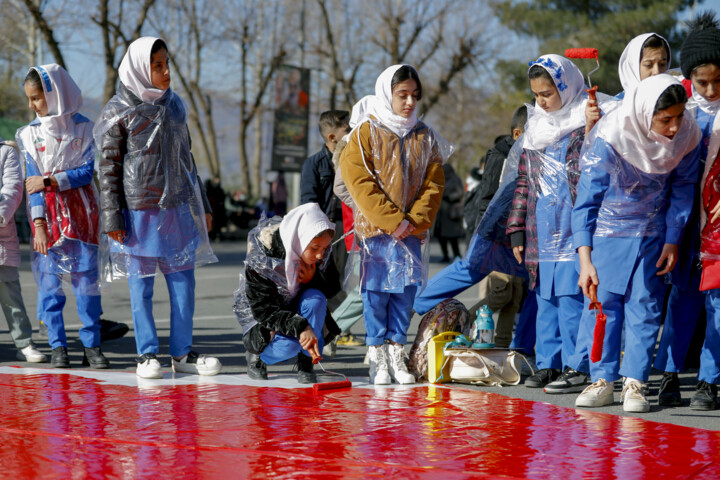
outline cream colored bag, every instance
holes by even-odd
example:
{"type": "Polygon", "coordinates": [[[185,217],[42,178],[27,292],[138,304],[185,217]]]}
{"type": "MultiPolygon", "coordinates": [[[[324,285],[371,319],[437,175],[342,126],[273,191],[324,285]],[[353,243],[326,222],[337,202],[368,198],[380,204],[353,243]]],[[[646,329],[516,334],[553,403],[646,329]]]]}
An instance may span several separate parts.
{"type": "Polygon", "coordinates": [[[444,353],[443,371],[448,371],[444,368],[449,364],[449,376],[452,381],[479,385],[492,386],[515,385],[519,384],[521,379],[521,365],[524,360],[533,371],[526,358],[520,353],[506,349],[454,349],[448,348],[444,353]]]}

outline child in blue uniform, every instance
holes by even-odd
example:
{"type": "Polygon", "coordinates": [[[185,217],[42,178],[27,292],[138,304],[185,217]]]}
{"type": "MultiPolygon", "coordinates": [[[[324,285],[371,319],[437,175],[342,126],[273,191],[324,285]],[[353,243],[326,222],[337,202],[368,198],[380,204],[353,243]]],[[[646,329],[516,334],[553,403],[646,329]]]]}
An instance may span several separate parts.
{"type": "MultiPolygon", "coordinates": [[[[694,208],[680,246],[680,256],[677,267],[672,273],[672,286],[654,367],[663,372],[658,398],[659,405],[678,406],[682,404],[678,374],[683,368],[690,343],[698,319],[703,312],[705,297],[699,289],[702,271],[700,267],[700,204],[698,187],[694,208]]],[[[720,32],[714,13],[709,12],[701,15],[689,23],[690,31],[681,49],[681,66],[684,77],[691,80],[692,95],[688,102],[687,110],[695,119],[703,134],[703,139],[700,146],[700,174],[704,170],[713,122],[720,107],[720,49],[720,32]]]]}
{"type": "Polygon", "coordinates": [[[190,147],[190,141],[186,120],[187,113],[182,101],[170,88],[167,46],[163,40],[152,37],[142,37],[131,44],[119,68],[120,85],[116,94],[104,108],[94,132],[102,153],[99,169],[103,230],[110,238],[111,277],[128,276],[137,351],[137,375],[143,378],[162,378],[161,368],[156,356],[160,350],[152,310],[153,286],[157,268],[164,274],[167,283],[171,302],[170,349],[173,371],[213,376],[221,371],[219,359],[198,354],[191,349],[194,307],[194,267],[217,260],[210,250],[207,231],[211,220],[209,205],[202,189],[190,147]]]}
{"type": "Polygon", "coordinates": [[[82,105],[81,91],[66,71],[56,63],[32,68],[26,77],[24,87],[30,106],[37,114],[37,119],[17,132],[17,140],[24,157],[27,175],[26,186],[28,194],[33,238],[32,268],[38,288],[38,309],[42,314],[41,318],[48,328],[48,339],[52,349],[51,366],[65,368],[70,367],[62,310],[66,301],[62,286],[63,276],[69,277],[75,294],[78,313],[83,325],[78,334],[84,347],[83,365],[95,368],[109,368],[109,363],[100,350],[100,328],[99,319],[101,312],[98,266],[99,212],[93,178],[95,147],[92,135],[93,124],[78,112],[82,105]]]}
{"type": "MultiPolygon", "coordinates": [[[[572,217],[573,240],[579,255],[579,283],[588,298],[591,284],[597,285],[597,297],[608,315],[601,361],[588,365],[593,382],[576,398],[576,407],[591,407],[613,404],[613,381],[626,376],[622,393],[623,409],[632,412],[647,412],[650,407],[640,385],[648,379],[652,355],[660,324],[665,287],[663,277],[673,269],[677,260],[679,240],[691,211],[698,168],[699,145],[701,133],[692,117],[684,114],[687,97],[683,86],[670,75],[662,74],[642,80],[636,89],[627,92],[620,106],[601,119],[591,133],[581,158],[581,176],[572,217]],[[623,326],[626,334],[623,362],[620,367],[620,345],[623,326]]],[[[582,316],[575,354],[570,359],[570,367],[586,372],[588,353],[592,348],[596,312],[588,310],[587,305],[582,316]]]]}
{"type": "MultiPolygon", "coordinates": [[[[578,162],[585,133],[585,118],[584,113],[587,97],[581,72],[570,60],[558,55],[544,55],[530,65],[528,72],[531,88],[536,100],[536,107],[528,106],[528,124],[524,136],[513,206],[507,222],[507,231],[518,263],[522,263],[524,254],[530,280],[529,288],[535,289],[538,307],[536,330],[536,363],[540,370],[525,381],[527,387],[540,388],[557,379],[574,351],[577,331],[583,305],[582,295],[578,286],[574,262],[576,254],[572,241],[570,218],[579,175],[578,162]]],[[[567,386],[557,391],[581,391],[587,379],[586,375],[570,370],[561,383],[567,386]]]]}

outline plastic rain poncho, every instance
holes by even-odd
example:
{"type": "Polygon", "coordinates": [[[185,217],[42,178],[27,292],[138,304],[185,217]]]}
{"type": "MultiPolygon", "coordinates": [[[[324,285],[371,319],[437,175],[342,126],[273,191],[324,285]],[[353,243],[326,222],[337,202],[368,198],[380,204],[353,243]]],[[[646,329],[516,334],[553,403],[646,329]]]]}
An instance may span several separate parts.
{"type": "Polygon", "coordinates": [[[354,221],[356,243],[361,247],[358,252],[351,254],[346,272],[354,272],[354,262],[361,262],[359,282],[364,289],[399,294],[406,286],[423,284],[426,279],[428,254],[427,245],[428,231],[431,226],[442,196],[442,165],[452,153],[454,147],[412,115],[408,118],[397,115],[392,110],[391,79],[401,64],[385,69],[376,82],[375,95],[364,97],[353,108],[350,124],[353,128],[340,162],[342,177],[355,202],[354,221]],[[410,224],[416,227],[415,233],[399,241],[398,236],[410,224]]]}
{"type": "Polygon", "coordinates": [[[107,281],[124,276],[148,276],[156,274],[154,262],[146,262],[145,258],[160,258],[163,272],[181,271],[217,261],[208,241],[204,196],[190,147],[186,108],[180,97],[171,90],[160,90],[153,87],[150,78],[150,51],[157,38],[144,36],[131,44],[119,68],[120,85],[116,94],[105,106],[94,130],[95,141],[103,148],[99,166],[103,232],[125,231],[123,243],[110,239],[110,258],[102,271],[107,281]]]}
{"type": "Polygon", "coordinates": [[[697,147],[701,138],[701,132],[692,116],[686,114],[677,133],[670,139],[651,130],[652,119],[658,98],[669,86],[682,84],[669,75],[661,74],[643,80],[636,89],[627,92],[619,108],[602,118],[586,140],[581,159],[581,177],[578,189],[578,197],[573,215],[573,232],[586,231],[597,237],[674,237],[678,240],[687,221],[690,208],[685,209],[685,202],[689,201],[691,206],[697,172],[697,147]],[[682,208],[676,209],[671,204],[682,204],[682,208]]]}
{"type": "MultiPolygon", "coordinates": [[[[246,270],[251,269],[272,282],[276,287],[285,307],[289,308],[292,301],[297,295],[300,288],[298,281],[297,265],[301,260],[302,254],[312,240],[323,231],[336,229],[334,225],[315,202],[294,208],[284,217],[261,218],[260,223],[248,233],[246,257],[244,263],[246,270]],[[267,253],[272,248],[272,237],[279,228],[280,237],[285,249],[285,258],[270,257],[267,253]]],[[[238,289],[234,293],[233,311],[245,334],[257,323],[253,315],[246,291],[247,281],[244,273],[240,273],[238,289]]],[[[317,268],[325,271],[333,249],[329,248],[319,262],[317,268]]]]}
{"type": "Polygon", "coordinates": [[[75,280],[75,293],[83,295],[99,295],[100,291],[97,279],[99,234],[99,212],[96,189],[93,180],[95,146],[92,135],[93,123],[77,112],[82,107],[82,93],[67,72],[56,63],[33,68],[40,76],[48,111],[46,116],[36,118],[31,124],[18,130],[16,138],[26,166],[26,176],[55,176],[59,187],[47,187],[42,191],[29,195],[28,205],[31,230],[35,237],[34,218],[45,218],[47,223],[48,243],[48,255],[32,251],[32,269],[39,289],[49,294],[63,295],[61,284],[54,277],[70,274],[75,275],[84,273],[82,281],[75,280]]]}
{"type": "Polygon", "coordinates": [[[549,73],[560,95],[562,106],[558,111],[547,112],[538,106],[527,105],[528,113],[527,128],[522,141],[523,149],[519,163],[517,183],[511,212],[508,221],[508,235],[524,231],[525,243],[524,258],[531,275],[531,288],[533,288],[538,262],[562,262],[573,261],[576,256],[576,250],[572,243],[570,220],[579,175],[578,162],[584,137],[585,123],[584,111],[588,96],[584,89],[583,77],[580,71],[570,60],[558,55],[543,55],[529,66],[539,65],[549,73]]]}

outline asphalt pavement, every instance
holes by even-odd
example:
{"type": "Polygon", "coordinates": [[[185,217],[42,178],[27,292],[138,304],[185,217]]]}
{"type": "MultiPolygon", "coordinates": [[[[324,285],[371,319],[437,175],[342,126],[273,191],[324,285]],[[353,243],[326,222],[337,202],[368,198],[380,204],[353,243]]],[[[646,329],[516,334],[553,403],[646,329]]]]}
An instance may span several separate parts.
{"type": "MultiPolygon", "coordinates": [[[[218,357],[223,364],[223,375],[245,374],[246,365],[241,331],[232,312],[233,294],[238,285],[238,278],[245,255],[245,243],[236,241],[212,243],[219,262],[196,270],[196,301],[193,348],[199,352],[218,357]]],[[[697,371],[680,374],[684,404],[680,407],[658,407],[657,402],[657,390],[660,380],[660,372],[653,371],[650,380],[650,394],[651,412],[644,414],[625,414],[619,401],[620,385],[616,385],[616,403],[612,406],[594,409],[592,411],[640,417],[648,420],[720,431],[720,411],[698,412],[690,410],[688,405],[695,388],[697,371]]],[[[169,369],[168,345],[170,308],[165,280],[159,275],[155,283],[154,313],[161,345],[160,362],[169,369]]],[[[468,388],[572,408],[577,394],[557,395],[545,395],[541,389],[531,389],[522,385],[506,387],[489,387],[461,386],[468,388]]],[[[104,318],[132,324],[127,281],[115,281],[103,295],[104,318]]],[[[367,376],[367,366],[362,364],[366,347],[339,347],[336,356],[323,361],[325,368],[353,377],[367,376]]],[[[102,348],[111,363],[112,370],[134,371],[136,352],[132,328],[124,338],[103,343],[102,348]]],[[[29,265],[29,245],[21,245],[23,256],[21,271],[21,284],[27,310],[34,327],[35,342],[44,353],[50,354],[46,340],[37,338],[36,300],[36,288],[29,265]]],[[[82,346],[77,337],[77,329],[81,325],[75,309],[74,298],[70,292],[64,313],[69,345],[70,360],[73,368],[81,368],[82,346]]],[[[0,322],[3,327],[0,334],[0,366],[20,365],[31,366],[15,360],[15,349],[5,324],[0,322]]],[[[432,243],[430,275],[439,272],[445,265],[437,262],[440,258],[438,244],[432,243]]],[[[458,297],[468,308],[478,301],[478,287],[472,287],[458,297]]],[[[293,363],[269,366],[269,373],[292,373],[293,363]]],[[[409,332],[409,342],[413,341],[421,318],[415,314],[409,332]]],[[[356,323],[351,332],[363,336],[364,325],[356,323]]]]}

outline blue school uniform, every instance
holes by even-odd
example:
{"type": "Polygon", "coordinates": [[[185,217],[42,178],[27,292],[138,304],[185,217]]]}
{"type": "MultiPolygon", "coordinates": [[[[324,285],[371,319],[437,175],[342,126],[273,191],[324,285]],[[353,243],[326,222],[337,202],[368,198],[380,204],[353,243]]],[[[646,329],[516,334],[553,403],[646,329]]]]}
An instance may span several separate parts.
{"type": "Polygon", "coordinates": [[[570,221],[573,202],[572,185],[565,165],[571,135],[567,135],[558,142],[546,148],[540,156],[542,165],[535,165],[532,159],[527,160],[531,165],[530,170],[537,167],[535,183],[537,198],[534,221],[537,227],[538,262],[538,279],[535,287],[538,311],[536,325],[536,363],[539,369],[550,368],[559,369],[568,364],[569,356],[574,353],[578,327],[582,312],[583,300],[578,284],[578,275],[574,266],[575,250],[573,245],[570,221]]]}
{"type": "MultiPolygon", "coordinates": [[[[703,310],[705,299],[699,289],[702,272],[699,256],[700,252],[699,189],[696,189],[696,201],[682,241],[678,264],[671,274],[672,285],[662,333],[654,366],[658,370],[666,372],[682,372],[689,346],[697,321],[703,310]]],[[[699,147],[700,175],[702,175],[707,155],[712,126],[715,115],[707,112],[698,107],[695,111],[695,119],[702,132],[703,137],[699,147]]]]}
{"type": "Polygon", "coordinates": [[[594,382],[601,377],[610,382],[624,376],[646,381],[661,319],[662,305],[665,288],[663,278],[655,274],[659,271],[655,265],[660,256],[665,243],[678,245],[692,208],[699,165],[698,160],[699,148],[695,148],[683,158],[674,170],[666,174],[650,174],[641,171],[626,161],[604,139],[597,137],[586,154],[598,160],[583,168],[578,186],[578,194],[572,214],[572,227],[575,246],[592,246],[592,260],[599,278],[598,297],[607,316],[602,358],[599,362],[588,365],[595,324],[595,312],[587,309],[588,299],[581,319],[576,350],[569,363],[572,368],[590,373],[594,382]],[[626,336],[623,363],[619,367],[621,338],[624,325],[626,336]]]}

